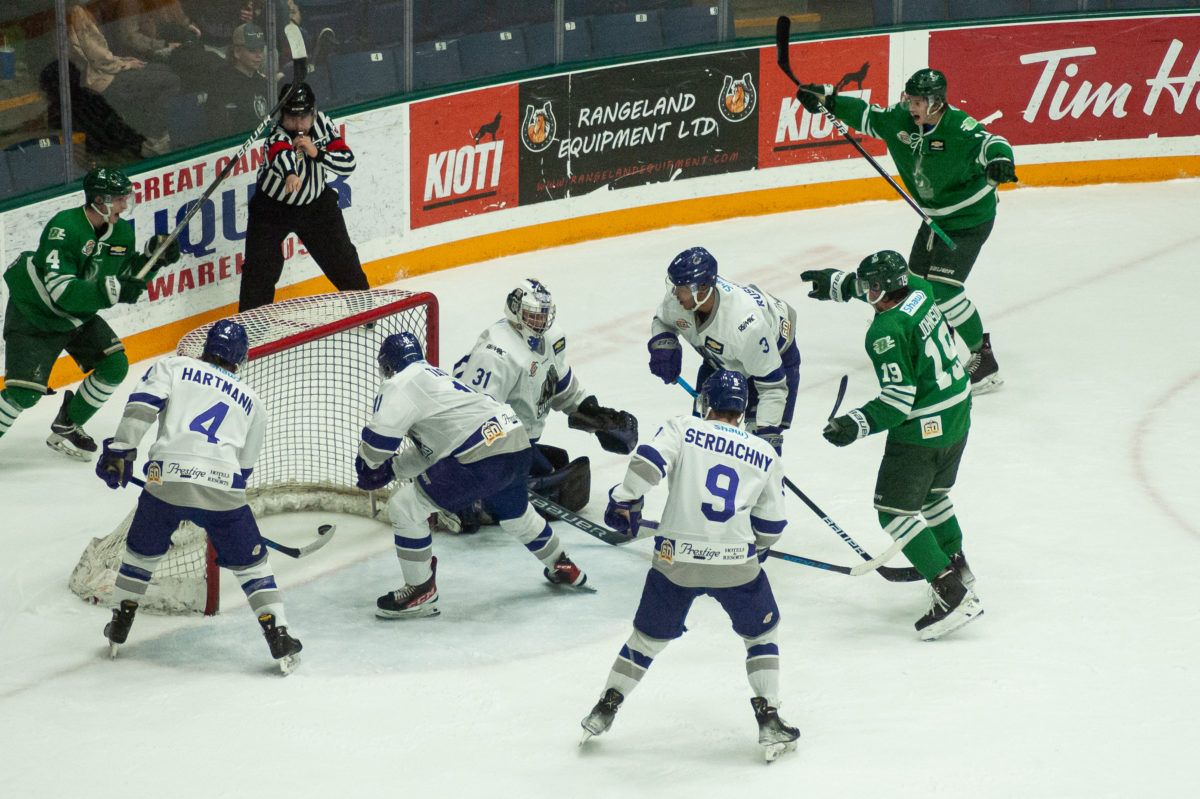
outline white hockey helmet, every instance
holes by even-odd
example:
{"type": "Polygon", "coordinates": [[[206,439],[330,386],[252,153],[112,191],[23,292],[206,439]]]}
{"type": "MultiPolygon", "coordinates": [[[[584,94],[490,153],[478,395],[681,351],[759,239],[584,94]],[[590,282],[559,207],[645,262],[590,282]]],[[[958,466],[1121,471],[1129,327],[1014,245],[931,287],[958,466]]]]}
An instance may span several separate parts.
{"type": "Polygon", "coordinates": [[[518,332],[523,331],[536,338],[542,337],[553,324],[555,319],[556,307],[549,289],[537,279],[528,278],[520,281],[517,285],[507,296],[505,304],[505,314],[508,321],[518,332]]]}

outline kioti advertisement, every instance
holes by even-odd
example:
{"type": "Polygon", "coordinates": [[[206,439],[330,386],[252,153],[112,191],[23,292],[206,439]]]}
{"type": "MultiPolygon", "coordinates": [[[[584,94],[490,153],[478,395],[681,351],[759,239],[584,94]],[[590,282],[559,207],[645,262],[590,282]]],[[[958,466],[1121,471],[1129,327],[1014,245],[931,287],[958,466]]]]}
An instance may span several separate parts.
{"type": "Polygon", "coordinates": [[[1015,145],[1198,135],[1200,123],[1200,15],[1179,17],[1123,19],[932,32],[929,47],[930,65],[947,73],[950,103],[963,108],[1015,145]]]}
{"type": "Polygon", "coordinates": [[[517,86],[506,85],[415,103],[410,108],[411,141],[410,198],[412,227],[416,228],[518,205],[518,145],[517,86]]]}
{"type": "Polygon", "coordinates": [[[582,195],[600,189],[615,189],[755,168],[758,97],[758,52],[751,50],[676,59],[525,82],[520,87],[521,127],[521,204],[582,195]]]}
{"type": "MultiPolygon", "coordinates": [[[[804,109],[796,98],[796,86],[776,65],[776,50],[772,47],[760,49],[761,73],[759,167],[778,166],[853,158],[858,153],[822,114],[814,115],[804,109]]],[[[889,39],[885,36],[827,41],[792,43],[789,52],[790,64],[795,75],[804,83],[829,84],[841,95],[857,97],[880,106],[887,106],[889,39]]],[[[872,155],[882,155],[887,151],[881,141],[865,137],[855,132],[855,136],[872,155]]]]}

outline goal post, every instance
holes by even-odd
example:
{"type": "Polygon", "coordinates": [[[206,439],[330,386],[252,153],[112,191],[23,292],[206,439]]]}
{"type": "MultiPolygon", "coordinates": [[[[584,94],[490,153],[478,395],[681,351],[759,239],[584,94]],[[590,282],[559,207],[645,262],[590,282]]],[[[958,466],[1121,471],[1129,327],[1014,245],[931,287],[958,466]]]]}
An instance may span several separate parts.
{"type": "MultiPolygon", "coordinates": [[[[420,339],[429,362],[438,364],[438,303],[433,293],[390,289],[332,293],[299,298],[257,308],[228,317],[246,327],[250,345],[247,362],[238,370],[239,377],[257,393],[269,417],[262,451],[247,484],[247,499],[256,517],[277,513],[316,510],[371,516],[369,494],[357,488],[353,464],[362,427],[369,421],[379,382],[377,356],[381,342],[393,333],[410,332],[420,339]]],[[[218,609],[219,579],[212,550],[203,531],[186,523],[174,534],[172,546],[156,571],[141,608],[150,612],[214,614],[218,609]]],[[[110,535],[91,541],[70,578],[70,589],[88,601],[108,605],[133,511],[110,535]]],[[[199,358],[211,322],[184,335],[176,353],[199,358]]]]}

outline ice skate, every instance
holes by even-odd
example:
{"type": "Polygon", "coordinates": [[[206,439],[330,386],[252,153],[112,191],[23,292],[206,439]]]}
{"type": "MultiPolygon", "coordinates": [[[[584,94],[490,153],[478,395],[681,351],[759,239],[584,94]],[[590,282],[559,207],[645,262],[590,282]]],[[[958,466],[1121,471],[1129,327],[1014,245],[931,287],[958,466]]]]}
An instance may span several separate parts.
{"type": "Polygon", "coordinates": [[[68,407],[75,393],[69,390],[64,392],[63,401],[59,411],[51,425],[51,433],[46,440],[48,446],[70,457],[82,460],[90,460],[92,455],[98,450],[95,442],[84,430],[70,421],[68,415],[68,407]]]}
{"type": "Polygon", "coordinates": [[[440,615],[440,611],[437,606],[438,596],[436,585],[436,575],[437,557],[432,557],[431,562],[431,576],[425,581],[417,586],[407,585],[381,596],[377,600],[376,616],[380,618],[393,619],[430,617],[440,615]]]}
{"type": "Polygon", "coordinates": [[[1004,382],[998,373],[998,364],[993,354],[990,342],[990,334],[984,333],[983,342],[979,350],[971,354],[966,365],[966,369],[970,376],[972,394],[981,394],[990,392],[1000,387],[1004,382]]]}
{"type": "Polygon", "coordinates": [[[965,557],[965,555],[961,550],[950,557],[951,565],[958,575],[965,588],[972,590],[975,583],[975,577],[965,557]]]}
{"type": "Polygon", "coordinates": [[[552,568],[543,569],[545,578],[553,584],[566,586],[591,591],[591,587],[585,587],[587,580],[587,575],[563,552],[559,557],[552,568]]]}
{"type": "Polygon", "coordinates": [[[947,568],[932,583],[932,602],[929,611],[920,619],[914,625],[922,640],[936,640],[964,626],[983,614],[983,608],[974,592],[965,587],[954,568],[947,568]]]}
{"type": "Polygon", "coordinates": [[[302,645],[300,641],[290,636],[286,626],[276,626],[276,617],[270,613],[263,613],[258,618],[271,652],[271,656],[276,659],[284,676],[291,673],[300,661],[299,654],[302,650],[302,645]]]}
{"type": "Polygon", "coordinates": [[[105,627],[103,632],[109,642],[109,653],[111,659],[116,657],[119,646],[127,640],[138,606],[137,601],[127,599],[121,601],[118,607],[113,609],[111,621],[105,627]]]}
{"type": "Polygon", "coordinates": [[[800,736],[799,730],[789,725],[779,717],[777,709],[769,704],[765,697],[753,697],[751,703],[759,728],[758,742],[763,748],[764,757],[767,762],[772,762],[781,755],[796,748],[796,742],[800,736]]]}
{"type": "Polygon", "coordinates": [[[584,730],[584,734],[580,742],[581,746],[587,742],[591,737],[600,735],[607,731],[611,726],[616,713],[624,699],[623,695],[614,688],[608,688],[589,714],[582,720],[581,725],[584,730]]]}

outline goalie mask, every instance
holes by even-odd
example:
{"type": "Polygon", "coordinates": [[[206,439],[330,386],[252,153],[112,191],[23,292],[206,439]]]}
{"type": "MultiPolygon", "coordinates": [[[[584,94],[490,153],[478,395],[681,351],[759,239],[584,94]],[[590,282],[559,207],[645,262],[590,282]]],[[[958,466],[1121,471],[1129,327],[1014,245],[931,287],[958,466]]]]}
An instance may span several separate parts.
{"type": "Polygon", "coordinates": [[[536,279],[524,279],[507,296],[505,306],[505,314],[508,321],[518,332],[524,333],[531,339],[530,344],[534,348],[554,322],[556,310],[550,291],[546,286],[536,279]]]}

